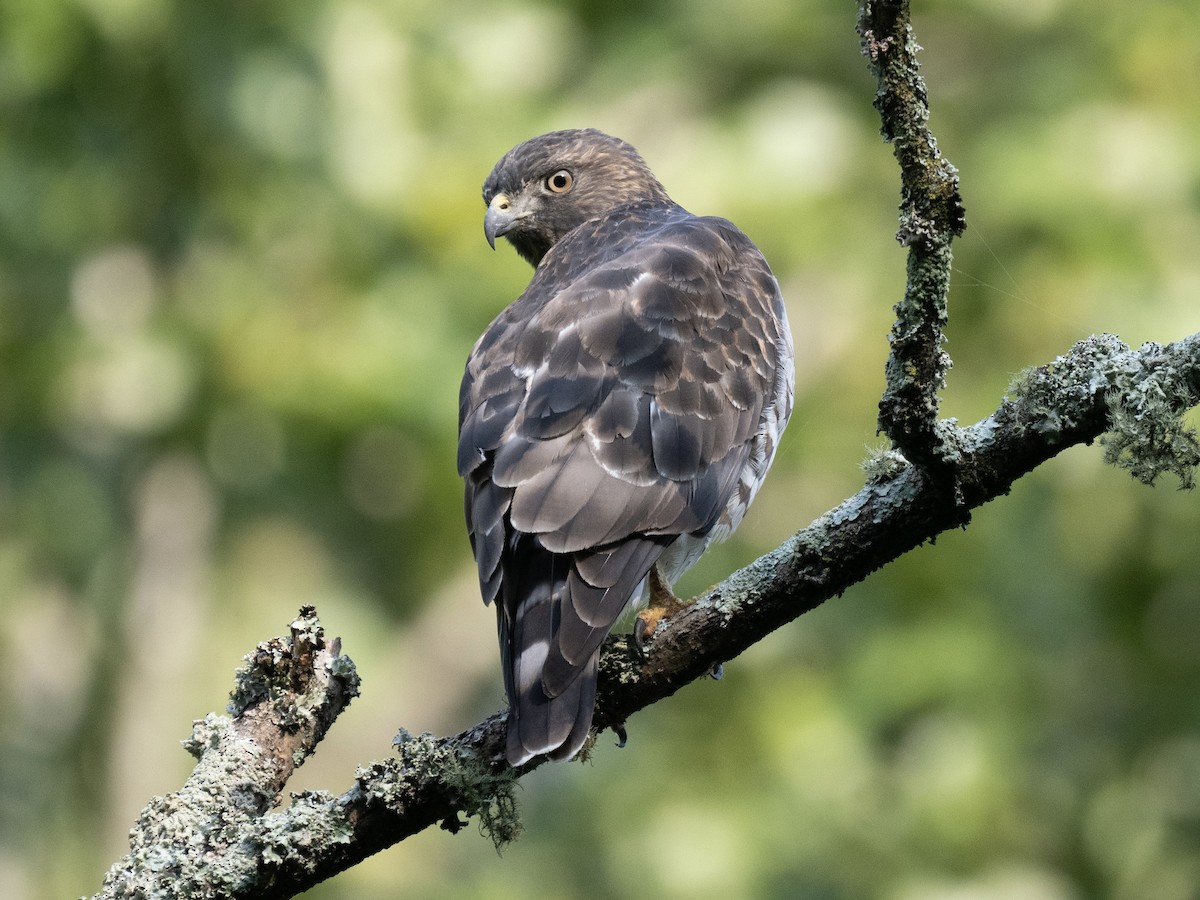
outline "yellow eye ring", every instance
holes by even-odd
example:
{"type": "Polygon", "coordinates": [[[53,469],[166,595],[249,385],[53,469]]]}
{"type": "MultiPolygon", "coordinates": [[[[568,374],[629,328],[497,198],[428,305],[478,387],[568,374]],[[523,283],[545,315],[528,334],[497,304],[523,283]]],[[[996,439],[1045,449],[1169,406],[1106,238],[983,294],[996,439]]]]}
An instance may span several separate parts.
{"type": "Polygon", "coordinates": [[[555,193],[566,193],[571,189],[573,182],[573,177],[569,171],[564,169],[557,171],[546,178],[545,185],[547,189],[555,193]]]}

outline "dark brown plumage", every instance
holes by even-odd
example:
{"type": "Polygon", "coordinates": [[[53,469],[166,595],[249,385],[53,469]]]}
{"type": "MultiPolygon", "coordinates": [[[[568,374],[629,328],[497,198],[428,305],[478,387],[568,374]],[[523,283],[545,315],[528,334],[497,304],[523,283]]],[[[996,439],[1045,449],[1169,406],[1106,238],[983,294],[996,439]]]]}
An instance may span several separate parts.
{"type": "Polygon", "coordinates": [[[469,356],[460,396],[459,470],[466,482],[466,516],[484,600],[496,605],[503,671],[510,707],[507,756],[516,766],[541,753],[565,759],[582,747],[591,724],[600,645],[626,606],[644,595],[648,572],[656,565],[669,584],[695,561],[709,542],[733,532],[765,476],[792,405],[792,343],[778,286],[758,248],[726,219],[694,216],[674,203],[632,146],[592,129],[545,134],[515,147],[500,160],[484,184],[485,232],[490,243],[503,234],[536,269],[528,288],[488,328],[469,356]]]}

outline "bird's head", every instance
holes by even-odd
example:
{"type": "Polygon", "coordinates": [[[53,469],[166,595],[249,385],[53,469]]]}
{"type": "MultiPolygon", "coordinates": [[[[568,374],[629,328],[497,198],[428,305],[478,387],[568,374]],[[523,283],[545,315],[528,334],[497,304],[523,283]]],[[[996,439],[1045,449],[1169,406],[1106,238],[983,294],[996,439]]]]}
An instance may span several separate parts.
{"type": "Polygon", "coordinates": [[[623,141],[593,129],[555,131],[524,141],[502,156],[483,185],[483,198],[488,207],[483,228],[488,241],[494,249],[496,237],[505,236],[523,258],[535,266],[556,242],[579,225],[632,203],[669,200],[665,190],[633,147],[623,141]]]}

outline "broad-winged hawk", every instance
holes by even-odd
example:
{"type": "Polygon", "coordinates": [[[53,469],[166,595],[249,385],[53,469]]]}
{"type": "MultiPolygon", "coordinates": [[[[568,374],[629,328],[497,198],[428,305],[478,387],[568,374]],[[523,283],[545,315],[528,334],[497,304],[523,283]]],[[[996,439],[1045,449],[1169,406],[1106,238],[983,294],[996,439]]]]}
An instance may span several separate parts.
{"type": "Polygon", "coordinates": [[[466,516],[484,601],[495,605],[505,686],[510,706],[506,757],[516,766],[539,754],[568,759],[583,747],[592,721],[600,646],[622,612],[646,593],[652,567],[670,585],[711,543],[736,529],[766,474],[793,406],[793,349],[780,288],[761,253],[743,233],[725,219],[695,216],[674,203],[637,152],[621,140],[591,129],[553,132],[523,142],[502,157],[484,183],[486,238],[505,237],[536,270],[526,290],[493,321],[471,352],[461,389],[458,468],[466,483],[466,516]]]}

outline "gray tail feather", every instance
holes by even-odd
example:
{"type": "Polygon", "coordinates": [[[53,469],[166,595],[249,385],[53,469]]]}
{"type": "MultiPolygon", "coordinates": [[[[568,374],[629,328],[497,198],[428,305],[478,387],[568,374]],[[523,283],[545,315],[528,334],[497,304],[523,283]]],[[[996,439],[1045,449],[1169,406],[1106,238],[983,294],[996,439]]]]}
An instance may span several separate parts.
{"type": "Polygon", "coordinates": [[[545,754],[556,760],[569,758],[581,749],[589,733],[596,696],[599,658],[602,642],[630,597],[663,550],[662,538],[632,538],[612,547],[582,555],[555,554],[545,550],[535,536],[516,533],[510,537],[500,601],[497,605],[499,637],[506,690],[510,707],[506,756],[511,764],[520,765],[536,755],[545,754]]]}
{"type": "Polygon", "coordinates": [[[568,758],[578,751],[587,738],[595,700],[599,653],[599,647],[584,664],[577,667],[573,678],[552,696],[545,683],[544,674],[546,660],[557,641],[563,601],[569,602],[567,575],[570,561],[546,552],[530,541],[531,552],[525,559],[524,580],[518,602],[504,604],[505,609],[514,611],[509,624],[508,646],[504,661],[510,705],[507,750],[509,764],[519,765],[540,754],[548,754],[555,759],[568,758]]]}
{"type": "Polygon", "coordinates": [[[547,754],[554,760],[570,759],[584,746],[590,730],[596,695],[599,652],[598,648],[572,683],[557,697],[548,697],[543,690],[540,676],[523,687],[511,708],[508,724],[506,756],[511,765],[519,766],[538,754],[547,754]]]}

